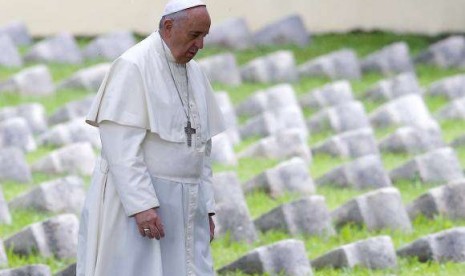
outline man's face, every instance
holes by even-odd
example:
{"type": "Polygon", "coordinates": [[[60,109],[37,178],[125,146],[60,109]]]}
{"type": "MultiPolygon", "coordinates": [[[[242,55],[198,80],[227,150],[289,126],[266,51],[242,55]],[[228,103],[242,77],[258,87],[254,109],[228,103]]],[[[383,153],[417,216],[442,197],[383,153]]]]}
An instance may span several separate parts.
{"type": "Polygon", "coordinates": [[[211,22],[209,15],[205,7],[196,7],[186,11],[187,13],[187,18],[178,20],[177,22],[172,22],[172,24],[165,25],[166,31],[166,42],[170,49],[177,63],[181,63],[184,64],[190,61],[196,55],[199,50],[203,48],[204,37],[208,34],[211,22]]]}

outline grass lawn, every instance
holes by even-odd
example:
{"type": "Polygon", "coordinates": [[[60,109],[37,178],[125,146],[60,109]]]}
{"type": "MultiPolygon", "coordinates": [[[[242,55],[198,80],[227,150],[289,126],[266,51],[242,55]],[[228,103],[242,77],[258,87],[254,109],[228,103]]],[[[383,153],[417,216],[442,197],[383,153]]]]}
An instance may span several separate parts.
{"type": "MultiPolygon", "coordinates": [[[[397,248],[424,235],[457,226],[465,226],[465,221],[455,221],[440,217],[430,220],[419,216],[413,223],[414,230],[409,234],[387,230],[371,232],[364,228],[351,225],[338,229],[337,235],[329,237],[300,236],[292,237],[279,231],[260,233],[257,241],[252,244],[235,242],[228,236],[217,238],[212,245],[215,268],[219,268],[234,260],[255,247],[269,244],[283,239],[294,238],[304,240],[309,258],[314,258],[336,247],[362,239],[379,235],[389,235],[397,248]]],[[[433,37],[376,32],[370,33],[355,32],[346,34],[335,34],[315,35],[310,46],[303,48],[291,46],[273,47],[265,47],[235,52],[238,63],[242,65],[256,57],[282,49],[293,50],[298,64],[320,55],[344,48],[352,48],[362,57],[388,44],[399,41],[406,41],[413,56],[441,37],[433,37]]],[[[421,263],[414,259],[398,258],[399,267],[395,270],[383,271],[373,271],[362,268],[336,270],[326,269],[315,271],[316,275],[465,275],[465,265],[453,263],[421,263]]],[[[60,90],[55,95],[41,98],[21,97],[15,94],[0,93],[0,108],[32,102],[42,103],[49,115],[69,101],[81,99],[89,95],[88,92],[77,90],[60,90]]],[[[242,183],[266,169],[277,165],[280,161],[252,158],[240,159],[236,167],[214,165],[214,172],[234,171],[242,183]]],[[[246,200],[251,216],[255,218],[282,204],[300,198],[295,194],[289,194],[273,199],[261,191],[246,195],[246,200]]],[[[0,225],[0,239],[4,239],[28,225],[48,218],[53,215],[32,210],[11,210],[13,222],[11,225],[0,225]]],[[[333,210],[353,197],[364,193],[365,191],[324,186],[317,188],[317,194],[324,196],[329,209],[333,210]]],[[[44,258],[35,253],[29,256],[18,256],[7,250],[10,268],[28,264],[43,263],[49,265],[55,273],[75,260],[58,260],[54,258],[44,258]]],[[[444,69],[422,65],[415,68],[421,85],[425,87],[439,79],[461,73],[465,73],[465,69],[444,69]]],[[[255,91],[269,87],[271,84],[246,84],[236,87],[217,84],[213,84],[216,91],[227,91],[235,105],[242,102],[255,91]]],[[[351,82],[356,97],[364,103],[367,112],[371,112],[383,103],[367,102],[362,93],[384,77],[371,73],[363,76],[361,80],[351,82]]],[[[337,166],[349,161],[324,155],[315,155],[308,169],[315,180],[337,166]]],[[[1,188],[7,201],[41,183],[56,177],[37,173],[33,177],[33,184],[20,184],[12,182],[1,183],[1,188]]],[[[408,203],[432,187],[415,181],[403,181],[393,184],[400,190],[404,202],[408,203]]],[[[78,66],[70,65],[49,64],[49,68],[56,83],[68,77],[75,71],[97,63],[97,61],[78,66]]],[[[465,121],[446,121],[440,123],[445,141],[449,142],[460,135],[465,134],[465,121]]],[[[305,78],[292,84],[299,96],[330,81],[324,78],[305,78]]],[[[386,169],[394,168],[412,157],[404,154],[394,154],[382,153],[382,159],[386,169]]],[[[433,113],[446,104],[448,100],[441,98],[425,97],[426,104],[433,113]]],[[[50,152],[54,148],[42,147],[26,156],[30,164],[50,152]]],[[[312,135],[308,143],[312,146],[330,137],[333,133],[325,132],[312,135]]],[[[5,80],[20,69],[0,68],[0,81],[5,80]]],[[[239,153],[258,139],[252,138],[243,141],[234,149],[239,153]]],[[[198,58],[224,52],[223,49],[205,49],[198,58]]],[[[376,130],[376,137],[380,139],[392,132],[394,128],[376,130]]],[[[461,148],[456,150],[462,166],[465,166],[465,149],[461,148]]],[[[308,109],[303,112],[308,118],[317,111],[308,109]]],[[[79,43],[83,47],[88,40],[84,39],[79,43]]],[[[248,118],[239,118],[240,123],[248,118]]]]}

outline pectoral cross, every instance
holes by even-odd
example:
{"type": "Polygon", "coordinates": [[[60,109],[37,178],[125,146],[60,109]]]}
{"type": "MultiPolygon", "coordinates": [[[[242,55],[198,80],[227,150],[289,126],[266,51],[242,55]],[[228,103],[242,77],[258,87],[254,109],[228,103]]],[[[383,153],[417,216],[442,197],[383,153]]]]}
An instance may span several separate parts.
{"type": "Polygon", "coordinates": [[[192,143],[192,135],[195,134],[196,134],[196,129],[191,127],[191,122],[189,121],[188,120],[187,125],[184,129],[187,136],[187,143],[188,147],[191,147],[192,143]]]}

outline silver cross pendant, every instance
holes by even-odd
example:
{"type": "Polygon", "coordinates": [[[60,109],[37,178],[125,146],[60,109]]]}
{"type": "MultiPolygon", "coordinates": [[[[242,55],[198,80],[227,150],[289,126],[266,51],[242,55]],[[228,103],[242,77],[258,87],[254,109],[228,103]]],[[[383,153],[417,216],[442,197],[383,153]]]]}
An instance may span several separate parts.
{"type": "Polygon", "coordinates": [[[191,147],[192,143],[192,135],[195,134],[196,134],[196,129],[191,127],[191,122],[189,121],[188,120],[187,125],[184,129],[187,137],[187,143],[188,147],[191,147]]]}

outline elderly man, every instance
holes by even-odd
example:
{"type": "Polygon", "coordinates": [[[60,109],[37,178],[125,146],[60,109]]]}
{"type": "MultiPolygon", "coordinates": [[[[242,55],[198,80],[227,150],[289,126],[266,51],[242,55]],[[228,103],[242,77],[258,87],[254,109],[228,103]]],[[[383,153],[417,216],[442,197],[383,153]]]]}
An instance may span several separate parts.
{"type": "Polygon", "coordinates": [[[215,101],[210,84],[198,65],[192,59],[203,46],[203,40],[210,28],[210,18],[205,5],[199,0],[173,0],[166,5],[158,30],[130,49],[115,61],[101,86],[87,118],[89,124],[99,127],[102,144],[102,157],[96,167],[81,218],[78,249],[77,275],[115,276],[162,275],[172,276],[193,275],[214,275],[210,247],[214,232],[214,200],[211,185],[211,137],[224,130],[222,116],[215,101]]]}

